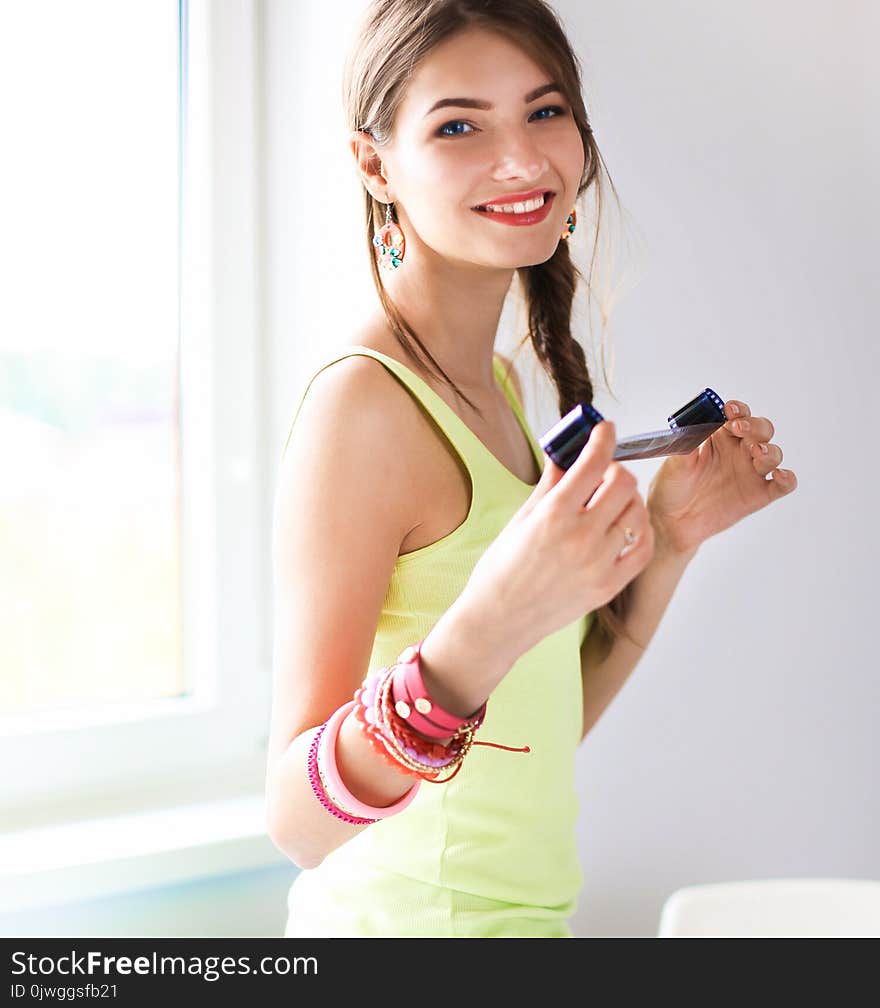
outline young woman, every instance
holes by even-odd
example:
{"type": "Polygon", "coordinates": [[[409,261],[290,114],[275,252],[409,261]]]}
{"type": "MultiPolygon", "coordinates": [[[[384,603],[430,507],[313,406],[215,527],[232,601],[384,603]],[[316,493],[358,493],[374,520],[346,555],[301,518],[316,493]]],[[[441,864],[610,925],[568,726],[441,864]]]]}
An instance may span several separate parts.
{"type": "Polygon", "coordinates": [[[622,686],[649,642],[687,565],[704,540],[796,488],[794,474],[782,470],[772,423],[737,400],[724,404],[729,421],[690,455],[667,457],[643,502],[633,473],[613,460],[615,425],[600,423],[574,465],[564,472],[542,453],[525,419],[515,377],[493,350],[500,313],[515,274],[528,310],[530,344],[556,391],[561,415],[594,397],[583,350],[569,329],[577,275],[567,241],[577,223],[576,201],[599,182],[600,155],[584,108],[577,60],[552,9],[540,0],[374,0],[347,68],[345,88],[351,148],[365,192],[366,234],[379,303],[346,350],[329,359],[307,384],[282,454],[274,517],[275,640],[273,706],[267,774],[267,821],[273,842],[302,869],[289,890],[287,936],[567,936],[582,880],[576,841],[575,749],[622,686]]]}

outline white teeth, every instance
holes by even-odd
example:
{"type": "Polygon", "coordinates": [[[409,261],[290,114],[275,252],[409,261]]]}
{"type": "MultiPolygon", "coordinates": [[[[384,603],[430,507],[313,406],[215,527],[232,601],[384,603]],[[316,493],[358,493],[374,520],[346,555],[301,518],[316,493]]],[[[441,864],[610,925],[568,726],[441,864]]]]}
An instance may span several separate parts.
{"type": "Polygon", "coordinates": [[[491,212],[498,212],[519,214],[533,211],[544,205],[545,199],[543,194],[535,198],[526,202],[521,202],[512,204],[498,205],[486,205],[485,210],[491,212]]]}

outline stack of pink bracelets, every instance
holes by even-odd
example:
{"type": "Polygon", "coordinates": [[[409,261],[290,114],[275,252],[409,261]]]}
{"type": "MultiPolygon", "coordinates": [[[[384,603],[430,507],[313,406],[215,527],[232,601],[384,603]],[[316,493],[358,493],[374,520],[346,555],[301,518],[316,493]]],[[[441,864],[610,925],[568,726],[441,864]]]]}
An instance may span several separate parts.
{"type": "MultiPolygon", "coordinates": [[[[430,698],[420,673],[420,642],[405,649],[395,663],[368,675],[354,694],[354,699],[342,705],[318,730],[311,744],[308,760],[308,775],[314,793],[324,808],[336,817],[353,824],[368,824],[401,812],[413,801],[422,781],[445,783],[457,773],[472,744],[492,745],[496,743],[474,743],[474,734],[485,718],[486,703],[468,718],[460,718],[445,711],[430,698]],[[404,773],[417,778],[413,786],[395,803],[386,807],[372,807],[360,801],[351,794],[340,777],[335,758],[336,741],[342,722],[352,710],[358,723],[373,747],[389,763],[404,773]]],[[[528,747],[521,747],[518,751],[529,752],[528,747]]]]}

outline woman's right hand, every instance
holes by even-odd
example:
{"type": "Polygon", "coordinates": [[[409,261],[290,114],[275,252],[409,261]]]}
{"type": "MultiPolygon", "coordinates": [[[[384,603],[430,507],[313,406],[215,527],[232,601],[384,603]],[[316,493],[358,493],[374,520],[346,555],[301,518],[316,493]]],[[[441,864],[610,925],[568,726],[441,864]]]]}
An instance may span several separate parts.
{"type": "Polygon", "coordinates": [[[506,647],[520,656],[550,634],[609,602],[648,565],[654,553],[654,534],[648,510],[640,494],[636,477],[612,457],[616,444],[615,426],[610,420],[598,423],[572,466],[564,471],[545,455],[544,470],[532,493],[477,562],[462,595],[494,616],[493,624],[503,626],[506,647]],[[634,543],[628,547],[623,529],[629,527],[636,536],[634,543]]]}

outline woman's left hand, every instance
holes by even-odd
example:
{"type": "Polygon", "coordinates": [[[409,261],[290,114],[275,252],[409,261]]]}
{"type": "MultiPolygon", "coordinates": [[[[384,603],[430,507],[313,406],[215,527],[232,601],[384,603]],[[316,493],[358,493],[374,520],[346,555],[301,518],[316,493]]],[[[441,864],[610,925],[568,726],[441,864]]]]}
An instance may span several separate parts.
{"type": "Polygon", "coordinates": [[[778,468],[783,456],[779,445],[769,443],[776,429],[767,417],[753,417],[747,404],[738,400],[728,400],[724,407],[726,423],[689,454],[667,456],[651,482],[646,501],[654,529],[657,548],[681,554],[691,553],[710,537],[726,529],[750,514],[796,490],[797,480],[793,471],[778,468]]]}

